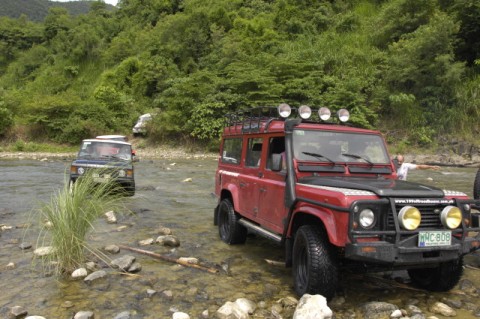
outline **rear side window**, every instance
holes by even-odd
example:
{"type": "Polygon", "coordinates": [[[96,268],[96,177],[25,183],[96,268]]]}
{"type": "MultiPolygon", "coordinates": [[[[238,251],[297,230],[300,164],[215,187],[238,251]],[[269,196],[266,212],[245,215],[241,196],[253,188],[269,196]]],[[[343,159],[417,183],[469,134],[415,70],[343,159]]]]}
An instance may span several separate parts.
{"type": "Polygon", "coordinates": [[[247,154],[246,157],[246,166],[251,167],[258,167],[260,166],[260,162],[262,147],[262,139],[260,138],[252,138],[248,140],[247,154]]]}
{"type": "Polygon", "coordinates": [[[242,143],[242,139],[240,138],[230,138],[224,140],[221,161],[224,163],[235,164],[239,165],[241,163],[242,143]]]}

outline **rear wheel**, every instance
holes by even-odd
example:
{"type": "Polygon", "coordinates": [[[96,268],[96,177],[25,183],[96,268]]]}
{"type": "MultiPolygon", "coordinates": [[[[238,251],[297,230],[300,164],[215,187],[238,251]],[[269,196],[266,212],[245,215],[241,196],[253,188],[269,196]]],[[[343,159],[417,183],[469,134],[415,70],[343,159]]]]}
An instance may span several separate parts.
{"type": "Polygon", "coordinates": [[[408,272],[413,284],[418,287],[431,291],[450,291],[459,281],[463,272],[463,257],[457,260],[441,263],[438,267],[432,268],[410,269],[408,272]]]}
{"type": "Polygon", "coordinates": [[[296,233],[293,248],[293,266],[294,288],[297,295],[301,296],[306,293],[313,294],[320,294],[330,300],[335,294],[338,283],[338,266],[336,257],[326,235],[318,226],[310,225],[305,225],[300,227],[296,233]]]}
{"type": "Polygon", "coordinates": [[[233,205],[229,199],[223,199],[219,205],[218,214],[218,221],[219,233],[220,237],[225,243],[232,244],[241,244],[245,243],[247,236],[247,229],[243,226],[238,223],[239,218],[237,214],[234,210],[233,205]]]}
{"type": "Polygon", "coordinates": [[[474,182],[473,194],[475,199],[480,199],[480,167],[477,171],[476,176],[474,182]]]}

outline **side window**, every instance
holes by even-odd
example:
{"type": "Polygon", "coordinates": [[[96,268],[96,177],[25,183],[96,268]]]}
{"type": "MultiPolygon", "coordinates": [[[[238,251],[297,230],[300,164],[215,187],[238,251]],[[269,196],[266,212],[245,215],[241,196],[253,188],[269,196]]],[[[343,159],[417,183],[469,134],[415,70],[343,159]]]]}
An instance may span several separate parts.
{"type": "Polygon", "coordinates": [[[222,155],[221,160],[223,163],[235,164],[239,165],[241,161],[242,145],[242,139],[240,138],[232,138],[228,139],[225,139],[223,145],[222,155]]]}
{"type": "MultiPolygon", "coordinates": [[[[269,143],[269,147],[267,165],[267,169],[271,169],[272,165],[272,159],[274,154],[277,154],[282,155],[283,162],[285,159],[285,139],[282,135],[282,137],[276,137],[270,138],[269,143]]],[[[286,163],[282,163],[282,167],[284,167],[286,163]]]]}
{"type": "Polygon", "coordinates": [[[258,167],[260,166],[260,162],[262,147],[262,139],[260,138],[252,138],[248,139],[248,145],[246,159],[246,166],[249,167],[258,167]]]}

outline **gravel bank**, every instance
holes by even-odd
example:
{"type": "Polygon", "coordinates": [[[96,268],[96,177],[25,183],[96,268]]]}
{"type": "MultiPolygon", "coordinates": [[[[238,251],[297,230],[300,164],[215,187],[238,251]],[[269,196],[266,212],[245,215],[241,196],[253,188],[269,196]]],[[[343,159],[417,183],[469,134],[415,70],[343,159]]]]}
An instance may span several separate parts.
{"type": "MultiPolygon", "coordinates": [[[[145,159],[164,159],[187,158],[215,158],[219,155],[215,153],[198,152],[192,152],[180,147],[176,148],[161,146],[162,147],[136,149],[137,156],[140,160],[145,159]]],[[[74,159],[77,153],[76,152],[64,153],[31,152],[0,152],[0,159],[34,159],[38,160],[59,159],[69,160],[74,159]]]]}

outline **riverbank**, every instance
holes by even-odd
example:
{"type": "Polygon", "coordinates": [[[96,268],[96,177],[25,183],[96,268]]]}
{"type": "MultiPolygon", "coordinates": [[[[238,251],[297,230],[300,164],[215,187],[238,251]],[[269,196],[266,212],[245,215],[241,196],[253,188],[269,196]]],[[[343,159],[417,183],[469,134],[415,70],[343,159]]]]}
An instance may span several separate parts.
{"type": "MultiPolygon", "coordinates": [[[[404,155],[406,161],[418,164],[425,164],[455,167],[480,167],[480,155],[466,156],[462,156],[455,154],[440,153],[432,154],[408,153],[404,155]]],[[[159,146],[157,147],[147,147],[136,149],[137,158],[140,160],[145,159],[174,159],[181,158],[185,159],[192,158],[215,158],[219,155],[213,152],[193,151],[193,152],[182,147],[159,146]]],[[[54,159],[71,160],[75,158],[77,152],[61,152],[57,153],[47,152],[0,152],[0,159],[28,159],[43,160],[54,159]]]]}
{"type": "MultiPolygon", "coordinates": [[[[157,159],[196,158],[215,158],[219,155],[215,153],[211,153],[199,151],[190,151],[184,148],[180,147],[159,146],[157,147],[148,147],[136,149],[137,158],[141,160],[144,159],[157,159]]],[[[76,152],[60,152],[56,153],[48,152],[0,152],[0,159],[32,159],[39,160],[58,159],[71,160],[75,158],[77,154],[76,152]]]]}

